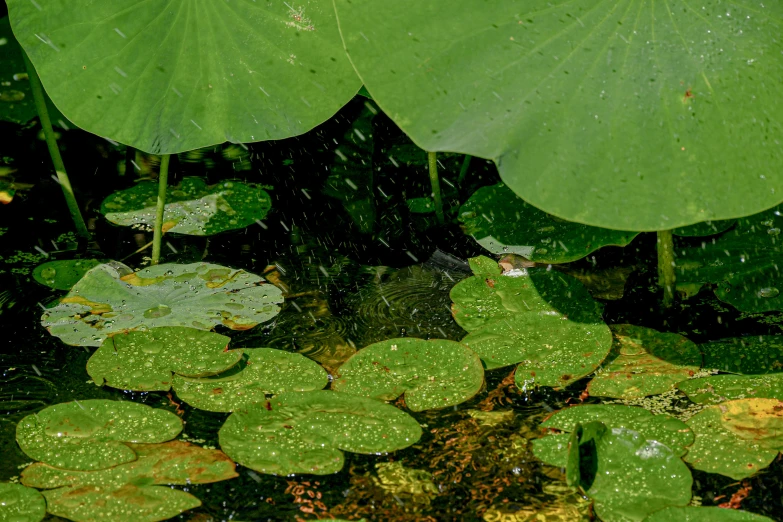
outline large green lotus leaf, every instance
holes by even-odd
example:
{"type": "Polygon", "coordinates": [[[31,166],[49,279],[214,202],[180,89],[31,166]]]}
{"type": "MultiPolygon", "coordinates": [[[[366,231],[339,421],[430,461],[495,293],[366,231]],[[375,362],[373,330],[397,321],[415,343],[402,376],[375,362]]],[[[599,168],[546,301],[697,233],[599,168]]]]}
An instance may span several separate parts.
{"type": "Polygon", "coordinates": [[[618,230],[651,231],[752,214],[782,202],[783,150],[773,141],[783,130],[783,100],[779,95],[779,73],[783,65],[778,38],[783,31],[783,4],[740,0],[728,6],[714,0],[697,5],[631,0],[597,3],[593,0],[540,0],[482,3],[466,0],[446,2],[334,0],[346,51],[375,102],[424,150],[459,152],[495,160],[504,183],[527,202],[562,219],[618,230]]]}
{"type": "Polygon", "coordinates": [[[414,412],[457,405],[473,397],[480,389],[484,380],[484,371],[478,355],[463,344],[443,339],[424,340],[413,338],[397,338],[383,341],[367,346],[356,353],[338,369],[339,376],[332,384],[332,390],[383,400],[393,400],[404,393],[406,406],[414,412]]]}
{"type": "Polygon", "coordinates": [[[742,374],[765,374],[783,371],[783,336],[751,336],[747,337],[723,339],[702,344],[700,348],[704,355],[704,368],[717,369],[721,371],[742,374]]]}
{"type": "MultiPolygon", "coordinates": [[[[208,186],[203,178],[193,177],[186,177],[176,186],[167,187],[166,203],[164,209],[163,226],[168,232],[192,235],[211,235],[234,229],[243,228],[265,218],[271,207],[271,197],[263,188],[236,181],[223,181],[215,185],[208,186]]],[[[130,188],[110,194],[101,204],[101,211],[109,222],[124,226],[141,225],[152,227],[155,219],[159,183],[151,181],[142,181],[130,188]]]]}
{"type": "Polygon", "coordinates": [[[734,228],[715,238],[704,240],[701,245],[677,248],[677,283],[682,285],[710,283],[719,285],[715,291],[718,298],[745,312],[763,312],[783,309],[783,296],[779,295],[783,284],[778,264],[783,254],[783,244],[780,238],[783,221],[782,206],[738,220],[734,228]]]}
{"type": "Polygon", "coordinates": [[[209,263],[163,264],[150,267],[121,277],[117,270],[108,264],[100,265],[89,271],[56,306],[46,311],[42,317],[42,323],[52,335],[59,337],[67,344],[81,346],[98,346],[110,335],[131,330],[167,326],[184,326],[207,330],[219,324],[238,330],[248,329],[275,316],[279,311],[277,304],[283,301],[281,291],[258,276],[247,272],[209,263]]]}
{"type": "Polygon", "coordinates": [[[772,450],[783,451],[783,401],[778,399],[758,398],[748,398],[735,400],[722,403],[719,407],[722,414],[722,422],[726,429],[744,439],[759,443],[762,447],[772,450]]]}
{"type": "Polygon", "coordinates": [[[706,408],[689,419],[687,423],[695,435],[695,441],[683,459],[697,469],[708,472],[721,474],[739,480],[749,477],[770,464],[778,454],[778,451],[765,448],[760,442],[739,436],[736,432],[729,429],[724,422],[723,409],[732,402],[739,402],[731,401],[706,408]]]}
{"type": "Polygon", "coordinates": [[[136,460],[137,455],[125,442],[153,443],[164,442],[173,438],[182,430],[182,421],[173,413],[133,402],[94,399],[57,404],[47,407],[37,413],[26,416],[17,424],[16,439],[20,447],[30,458],[41,461],[55,467],[73,470],[97,470],[136,460]]]}
{"type": "Polygon", "coordinates": [[[590,395],[629,399],[638,398],[663,393],[673,388],[677,383],[689,378],[700,369],[702,361],[701,353],[695,343],[678,334],[661,332],[648,328],[631,325],[611,325],[614,340],[611,354],[598,373],[589,383],[587,389],[590,395]]]}
{"type": "Polygon", "coordinates": [[[698,223],[684,227],[680,227],[672,230],[673,234],[684,237],[699,237],[715,235],[725,231],[732,227],[737,221],[732,219],[728,220],[709,221],[698,223]]]}
{"type": "Polygon", "coordinates": [[[680,390],[687,394],[689,399],[693,402],[703,404],[715,404],[729,400],[749,398],[763,398],[783,400],[783,373],[761,375],[718,375],[689,380],[681,382],[677,385],[680,390]]]}
{"type": "Polygon", "coordinates": [[[455,321],[470,333],[498,319],[514,318],[525,314],[536,315],[550,315],[566,318],[570,321],[582,322],[592,324],[602,322],[603,305],[593,299],[582,283],[570,276],[556,271],[548,271],[543,268],[531,268],[511,271],[506,275],[491,275],[477,271],[478,266],[474,271],[475,275],[460,282],[451,289],[450,296],[453,302],[452,311],[455,321]]]}
{"type": "Polygon", "coordinates": [[[281,475],[300,473],[323,475],[339,472],[343,465],[343,451],[368,454],[396,451],[416,443],[421,435],[421,428],[413,418],[401,410],[377,400],[329,391],[285,392],[264,403],[250,405],[233,413],[219,431],[220,446],[226,454],[238,463],[260,472],[281,475]]]}
{"type": "Polygon", "coordinates": [[[69,290],[91,269],[101,264],[101,261],[94,259],[77,259],[75,260],[69,260],[49,261],[35,267],[32,274],[34,279],[39,283],[58,290],[69,290]]]}
{"type": "Polygon", "coordinates": [[[236,364],[242,358],[243,350],[227,350],[230,338],[216,333],[185,327],[161,327],[143,331],[133,331],[107,338],[90,358],[87,364],[87,372],[95,383],[121,389],[139,391],[168,391],[172,384],[172,373],[193,377],[202,377],[223,372],[236,364]]]}
{"type": "Polygon", "coordinates": [[[0,522],[38,522],[43,519],[46,513],[46,504],[44,499],[38,491],[20,484],[0,483],[0,522]]]}
{"type": "Polygon", "coordinates": [[[495,254],[515,253],[535,262],[546,263],[564,263],[578,260],[598,249],[607,245],[625,246],[639,234],[635,232],[627,232],[589,226],[559,219],[532,206],[519,197],[503,183],[480,188],[464,203],[459,212],[459,219],[463,224],[464,231],[475,239],[483,247],[495,254]]]}
{"type": "Polygon", "coordinates": [[[752,513],[738,510],[718,507],[687,506],[685,507],[668,507],[659,511],[654,512],[645,518],[643,522],[773,522],[770,518],[752,513]]]}
{"type": "Polygon", "coordinates": [[[163,5],[139,0],[118,3],[84,0],[78,7],[66,0],[47,1],[44,8],[25,0],[7,2],[14,32],[36,68],[44,85],[62,111],[80,128],[151,153],[172,154],[228,141],[241,142],[280,139],[304,133],[330,117],[356,94],[361,85],[344,54],[330,0],[307,0],[300,2],[239,2],[219,3],[203,0],[163,5]]]}
{"type": "Polygon", "coordinates": [[[309,391],[323,389],[329,382],[328,373],[315,362],[302,355],[269,348],[244,348],[248,360],[240,362],[238,372],[233,368],[226,373],[207,378],[190,378],[175,374],[172,385],[179,399],[199,409],[216,412],[229,412],[244,408],[254,403],[265,402],[267,394],[277,394],[286,391],[309,391]]]}

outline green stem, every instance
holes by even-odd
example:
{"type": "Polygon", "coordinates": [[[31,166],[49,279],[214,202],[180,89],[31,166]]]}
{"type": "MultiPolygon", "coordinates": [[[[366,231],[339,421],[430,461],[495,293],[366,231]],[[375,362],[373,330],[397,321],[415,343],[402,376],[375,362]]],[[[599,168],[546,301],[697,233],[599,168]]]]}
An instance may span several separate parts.
{"type": "Polygon", "coordinates": [[[166,196],[167,183],[170,154],[162,155],[159,174],[159,185],[153,235],[153,246],[151,264],[155,265],[159,263],[160,257],[162,237],[163,232],[162,229],[166,196]]]}
{"type": "Polygon", "coordinates": [[[472,157],[471,155],[465,155],[458,177],[457,184],[461,187],[467,175],[472,157]]]}
{"type": "Polygon", "coordinates": [[[432,195],[434,200],[436,216],[439,223],[441,224],[445,223],[445,221],[442,204],[440,186],[437,168],[437,161],[436,152],[428,152],[429,177],[432,189],[432,195]]]}
{"type": "Polygon", "coordinates": [[[665,308],[670,308],[674,301],[674,294],[676,285],[675,264],[673,239],[672,230],[663,230],[657,232],[658,271],[659,273],[659,285],[663,287],[664,293],[663,303],[665,308]]]}
{"type": "Polygon", "coordinates": [[[78,235],[86,239],[91,237],[80,211],[59,150],[49,114],[46,106],[44,89],[35,69],[26,54],[22,52],[27,70],[34,101],[50,155],[55,171],[78,235]]]}

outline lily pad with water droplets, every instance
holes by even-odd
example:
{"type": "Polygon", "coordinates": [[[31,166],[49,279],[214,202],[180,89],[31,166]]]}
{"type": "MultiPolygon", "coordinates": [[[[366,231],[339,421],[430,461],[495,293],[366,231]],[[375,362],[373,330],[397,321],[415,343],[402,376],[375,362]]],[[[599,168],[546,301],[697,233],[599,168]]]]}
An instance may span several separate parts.
{"type": "Polygon", "coordinates": [[[39,283],[57,290],[69,290],[91,269],[101,264],[101,261],[94,259],[78,259],[74,260],[66,260],[50,261],[42,264],[35,267],[32,273],[34,279],[39,283]]]}
{"type": "Polygon", "coordinates": [[[56,306],[46,311],[42,317],[42,323],[55,336],[59,337],[67,344],[81,346],[98,346],[110,335],[131,330],[168,326],[182,326],[208,330],[219,324],[238,330],[248,329],[275,316],[279,311],[278,303],[283,301],[281,291],[260,277],[245,271],[208,263],[161,264],[121,277],[117,270],[108,264],[100,265],[89,271],[56,306]]]}
{"type": "Polygon", "coordinates": [[[639,232],[627,232],[589,226],[559,219],[527,203],[502,183],[478,189],[460,208],[459,217],[465,232],[470,235],[482,246],[494,254],[515,253],[531,261],[543,263],[565,263],[581,259],[599,248],[610,245],[625,246],[637,236],[639,232]]]}
{"type": "Polygon", "coordinates": [[[211,332],[183,327],[161,327],[143,331],[133,331],[109,337],[90,358],[87,364],[87,372],[96,384],[133,391],[168,391],[172,384],[172,373],[190,377],[202,377],[219,373],[235,365],[242,357],[242,350],[228,350],[229,337],[211,332]]]}
{"type": "Polygon", "coordinates": [[[693,402],[701,404],[716,404],[730,400],[750,398],[763,398],[783,400],[783,373],[760,375],[717,375],[684,381],[677,385],[680,390],[687,394],[689,399],[693,402]]]}
{"type": "Polygon", "coordinates": [[[0,522],[38,522],[43,519],[46,514],[46,502],[40,493],[35,489],[20,484],[6,483],[0,483],[0,522]]]}
{"type": "Polygon", "coordinates": [[[182,422],[179,417],[167,411],[131,402],[95,399],[56,404],[24,418],[17,424],[16,439],[22,451],[31,458],[58,468],[73,470],[99,470],[136,460],[136,453],[124,442],[153,443],[164,442],[173,438],[182,430],[182,422]]]}
{"type": "Polygon", "coordinates": [[[709,507],[699,506],[687,506],[685,507],[668,507],[653,513],[646,517],[643,522],[774,522],[770,518],[750,512],[713,506],[709,507]]]}
{"type": "Polygon", "coordinates": [[[588,385],[587,390],[590,395],[629,399],[638,398],[663,393],[673,388],[676,384],[693,376],[701,367],[702,357],[697,345],[681,335],[661,332],[652,329],[631,325],[611,325],[614,340],[612,352],[603,364],[601,369],[588,385]]]}
{"type": "Polygon", "coordinates": [[[700,348],[704,355],[704,368],[715,369],[725,372],[743,374],[765,374],[783,371],[783,336],[753,336],[722,339],[701,344],[700,348]]]}
{"type": "Polygon", "coordinates": [[[281,475],[300,473],[323,475],[339,472],[343,465],[343,451],[367,454],[390,452],[405,448],[417,442],[421,435],[421,428],[413,418],[401,410],[377,400],[329,391],[285,392],[264,403],[250,405],[233,413],[219,431],[220,445],[224,452],[236,462],[260,472],[281,475]]]}
{"type": "MultiPolygon", "coordinates": [[[[223,181],[215,185],[208,186],[203,179],[196,177],[185,177],[178,185],[167,187],[166,202],[164,210],[163,225],[167,232],[203,236],[246,227],[265,217],[271,208],[271,198],[267,192],[260,187],[236,181],[223,181]]],[[[123,226],[142,225],[150,227],[154,224],[158,191],[158,182],[142,181],[130,188],[113,193],[102,202],[101,211],[110,222],[123,226]]]]}
{"type": "Polygon", "coordinates": [[[360,350],[338,369],[339,377],[332,383],[332,389],[341,392],[384,400],[394,400],[404,393],[406,406],[414,412],[456,405],[469,400],[480,390],[484,379],[483,367],[477,354],[462,344],[443,339],[424,340],[413,338],[397,338],[375,343],[360,350]]]}
{"type": "Polygon", "coordinates": [[[222,374],[206,378],[190,378],[179,374],[174,376],[172,386],[178,398],[196,408],[216,412],[229,412],[244,408],[252,404],[266,401],[266,394],[276,394],[288,391],[310,391],[323,389],[329,382],[328,373],[315,362],[299,354],[268,348],[243,348],[246,356],[237,366],[222,374]]]}

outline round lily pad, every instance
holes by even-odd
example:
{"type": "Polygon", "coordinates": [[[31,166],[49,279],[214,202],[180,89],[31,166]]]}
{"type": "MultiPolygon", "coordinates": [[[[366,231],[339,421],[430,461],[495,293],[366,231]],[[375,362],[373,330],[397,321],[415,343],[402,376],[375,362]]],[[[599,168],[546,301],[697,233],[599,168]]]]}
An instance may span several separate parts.
{"type": "Polygon", "coordinates": [[[740,510],[717,507],[691,506],[683,507],[668,507],[653,513],[646,517],[643,522],[772,522],[772,519],[764,516],[740,510]]]}
{"type": "MultiPolygon", "coordinates": [[[[748,437],[740,436],[737,431],[729,428],[724,417],[726,408],[734,403],[749,400],[732,401],[709,407],[690,418],[687,423],[695,435],[695,441],[683,459],[697,469],[708,472],[721,474],[739,480],[750,476],[769,465],[778,454],[778,449],[769,449],[760,442],[748,437]]],[[[736,410],[742,410],[741,405],[736,410]]]]}
{"type": "Polygon", "coordinates": [[[55,467],[73,470],[97,470],[136,460],[136,453],[123,442],[137,442],[150,443],[163,442],[173,438],[182,430],[182,422],[179,417],[165,410],[155,409],[145,405],[129,402],[95,399],[56,404],[24,418],[17,424],[16,439],[20,447],[30,458],[41,461],[55,467]]]}
{"type": "Polygon", "coordinates": [[[399,338],[382,341],[363,348],[344,363],[338,370],[339,376],[332,384],[332,390],[383,400],[393,400],[405,393],[405,405],[414,412],[457,405],[473,397],[481,388],[484,378],[484,371],[478,355],[462,344],[443,339],[425,340],[413,338],[399,338]]]}
{"type": "MultiPolygon", "coordinates": [[[[209,187],[203,179],[196,177],[185,177],[178,185],[167,187],[166,202],[164,210],[163,225],[166,232],[200,236],[211,235],[234,229],[243,228],[265,218],[271,207],[271,197],[263,188],[236,181],[224,181],[209,187]]],[[[158,182],[142,181],[128,189],[116,192],[107,197],[101,204],[101,211],[109,222],[124,226],[139,225],[153,226],[155,220],[158,191],[158,182]]]]}
{"type": "Polygon", "coordinates": [[[663,393],[674,387],[677,383],[687,379],[701,368],[702,357],[697,345],[679,334],[659,332],[652,329],[630,325],[611,325],[614,340],[611,354],[604,363],[601,369],[588,385],[587,390],[590,395],[630,399],[663,393]]]}
{"type": "Polygon", "coordinates": [[[39,492],[35,489],[18,484],[0,483],[0,522],[38,522],[43,519],[46,513],[46,502],[39,492]]]}
{"type": "Polygon", "coordinates": [[[90,358],[87,364],[87,372],[95,383],[121,389],[139,391],[168,391],[172,384],[172,373],[192,377],[202,377],[219,373],[235,365],[242,357],[242,350],[227,350],[230,338],[216,333],[191,328],[170,326],[154,328],[144,331],[132,331],[107,338],[90,358]]]}
{"type": "Polygon", "coordinates": [[[600,248],[607,245],[626,246],[637,236],[639,232],[628,232],[589,226],[556,218],[525,202],[503,183],[478,189],[460,208],[459,217],[465,232],[470,235],[483,247],[495,254],[513,253],[523,256],[529,260],[542,263],[564,263],[578,260],[600,248]]]}
{"type": "Polygon", "coordinates": [[[315,362],[302,355],[269,348],[245,348],[246,360],[241,361],[238,366],[222,374],[206,378],[192,378],[175,374],[172,386],[179,399],[199,409],[217,412],[229,412],[244,408],[254,403],[265,402],[267,394],[277,394],[286,391],[310,391],[323,389],[329,382],[328,373],[315,362]]]}
{"type": "Polygon", "coordinates": [[[783,371],[783,336],[750,336],[738,338],[729,338],[701,344],[700,348],[704,354],[704,367],[732,373],[745,374],[765,374],[783,371]]]}
{"type": "Polygon", "coordinates": [[[233,413],[226,421],[219,433],[220,445],[224,452],[236,462],[260,472],[281,475],[300,473],[323,475],[338,472],[343,466],[343,451],[368,454],[390,452],[410,446],[420,439],[421,429],[416,421],[403,411],[377,400],[329,391],[285,392],[264,403],[250,405],[233,413]]]}
{"type": "Polygon", "coordinates": [[[67,344],[81,346],[98,346],[110,335],[131,330],[167,326],[183,326],[207,330],[219,324],[238,330],[248,329],[275,316],[279,311],[278,303],[283,301],[281,291],[258,276],[247,272],[209,263],[163,264],[150,267],[121,277],[115,268],[107,264],[99,265],[88,272],[56,306],[46,311],[42,317],[42,323],[50,332],[67,344]]]}
{"type": "Polygon", "coordinates": [[[571,438],[571,433],[554,433],[532,441],[532,449],[535,456],[539,459],[547,464],[558,467],[564,468],[568,465],[569,445],[571,438]]]}
{"type": "Polygon", "coordinates": [[[39,283],[57,290],[69,290],[91,269],[101,264],[101,261],[94,259],[78,259],[74,260],[68,260],[50,261],[42,264],[35,267],[32,273],[34,279],[39,283]]]}
{"type": "Polygon", "coordinates": [[[692,402],[704,404],[713,404],[737,399],[754,398],[763,398],[783,400],[783,373],[760,375],[717,375],[683,381],[676,386],[687,395],[692,402]]]}

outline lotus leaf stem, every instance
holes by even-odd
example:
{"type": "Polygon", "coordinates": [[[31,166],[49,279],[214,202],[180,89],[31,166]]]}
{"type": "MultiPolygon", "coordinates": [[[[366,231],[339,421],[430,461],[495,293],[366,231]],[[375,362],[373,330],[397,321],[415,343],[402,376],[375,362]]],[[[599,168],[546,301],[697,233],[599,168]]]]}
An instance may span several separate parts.
{"type": "Polygon", "coordinates": [[[167,154],[162,156],[161,160],[158,183],[159,182],[156,210],[156,214],[153,233],[153,246],[151,264],[155,265],[159,263],[160,257],[162,237],[163,232],[162,228],[164,216],[164,209],[165,205],[169,162],[171,156],[167,154]]]}
{"type": "Polygon", "coordinates": [[[436,152],[428,152],[428,157],[429,173],[432,190],[432,194],[435,206],[435,210],[437,219],[440,224],[445,223],[444,215],[442,205],[440,186],[437,168],[437,161],[436,152]]]}
{"type": "Polygon", "coordinates": [[[465,155],[462,163],[457,182],[458,186],[461,187],[468,173],[472,157],[471,155],[465,155]]]}
{"type": "Polygon", "coordinates": [[[44,90],[40,79],[34,67],[30,61],[26,53],[22,52],[27,70],[34,101],[50,155],[56,174],[57,180],[63,192],[66,203],[74,223],[78,236],[88,239],[91,237],[81,213],[77,202],[59,150],[49,114],[46,105],[44,90]]]}
{"type": "Polygon", "coordinates": [[[675,265],[673,237],[671,230],[657,231],[658,273],[659,271],[659,285],[663,287],[664,293],[663,303],[665,308],[670,308],[673,304],[676,284],[675,265]]]}

